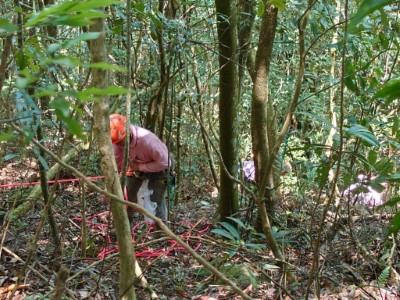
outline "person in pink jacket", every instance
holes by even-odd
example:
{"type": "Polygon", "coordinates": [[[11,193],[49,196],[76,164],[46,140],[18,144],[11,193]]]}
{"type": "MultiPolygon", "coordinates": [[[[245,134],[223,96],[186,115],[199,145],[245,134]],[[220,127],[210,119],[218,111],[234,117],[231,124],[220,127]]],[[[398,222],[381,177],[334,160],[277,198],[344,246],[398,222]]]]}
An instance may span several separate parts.
{"type": "MultiPolygon", "coordinates": [[[[123,115],[113,114],[110,117],[110,131],[113,149],[117,165],[119,171],[123,170],[125,137],[129,137],[129,153],[126,186],[128,201],[138,203],[138,193],[143,184],[147,182],[147,187],[145,197],[149,198],[151,210],[155,211],[155,216],[165,221],[169,220],[165,197],[167,189],[167,181],[169,165],[169,161],[168,150],[165,144],[153,133],[146,129],[130,124],[130,131],[127,136],[125,128],[126,119],[123,115]]],[[[132,224],[134,210],[129,206],[127,210],[130,223],[132,224]]]]}

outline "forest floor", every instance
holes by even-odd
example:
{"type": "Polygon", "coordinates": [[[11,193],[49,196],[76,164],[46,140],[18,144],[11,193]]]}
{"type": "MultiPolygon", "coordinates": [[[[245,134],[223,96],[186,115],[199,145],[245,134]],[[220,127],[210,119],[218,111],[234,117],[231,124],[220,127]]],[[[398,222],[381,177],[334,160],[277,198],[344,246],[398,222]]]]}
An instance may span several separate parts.
{"type": "MultiPolygon", "coordinates": [[[[67,268],[69,272],[65,294],[68,299],[117,299],[119,269],[116,242],[109,234],[112,224],[108,205],[103,196],[86,190],[88,235],[85,258],[81,253],[82,237],[81,231],[82,214],[79,183],[60,183],[56,190],[56,200],[52,209],[58,234],[61,239],[61,249],[55,249],[49,224],[45,221],[41,231],[42,200],[36,199],[37,203],[27,214],[8,223],[6,215],[14,203],[22,204],[33,187],[0,188],[0,222],[1,228],[0,243],[0,299],[49,299],[54,289],[56,274],[61,265],[67,268]]],[[[296,283],[288,283],[282,275],[272,254],[268,249],[257,249],[257,245],[264,245],[266,241],[255,234],[229,241],[210,231],[218,225],[212,222],[217,204],[209,188],[204,186],[187,189],[180,204],[172,206],[170,228],[202,256],[254,299],[305,299],[309,276],[314,257],[310,242],[316,233],[307,234],[311,218],[306,206],[302,208],[292,199],[282,199],[278,213],[284,216],[275,237],[284,245],[283,252],[297,278],[296,283]],[[284,212],[295,211],[289,216],[284,212]]],[[[400,248],[394,240],[385,236],[390,220],[386,214],[367,214],[362,209],[360,214],[345,218],[334,226],[326,224],[331,235],[327,242],[320,244],[318,279],[311,285],[309,299],[400,299],[400,284],[398,274],[400,270],[399,252],[400,248]]],[[[147,281],[159,298],[168,300],[189,299],[209,300],[216,299],[241,299],[173,241],[144,222],[137,216],[137,225],[132,229],[137,259],[147,281]]],[[[0,184],[38,180],[34,165],[26,161],[1,165],[0,184]]],[[[136,282],[136,291],[138,300],[151,299],[149,292],[136,282]]]]}

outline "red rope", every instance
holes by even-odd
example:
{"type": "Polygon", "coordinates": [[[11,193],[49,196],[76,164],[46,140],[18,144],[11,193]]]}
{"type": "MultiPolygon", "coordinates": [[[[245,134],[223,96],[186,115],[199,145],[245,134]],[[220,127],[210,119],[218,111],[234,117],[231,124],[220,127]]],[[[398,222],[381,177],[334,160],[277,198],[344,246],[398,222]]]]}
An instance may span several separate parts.
{"type": "MultiPolygon", "coordinates": [[[[136,257],[149,258],[154,258],[158,257],[162,255],[166,256],[170,255],[174,251],[186,251],[186,249],[181,246],[173,239],[166,240],[170,245],[166,247],[158,249],[147,247],[142,251],[136,251],[135,253],[136,257]]],[[[154,224],[147,222],[142,221],[137,223],[132,229],[132,238],[135,243],[137,236],[137,230],[143,225],[148,225],[145,234],[142,235],[143,240],[146,240],[154,229],[154,224]]],[[[108,233],[107,235],[107,240],[110,245],[104,248],[100,252],[97,256],[100,259],[104,259],[108,255],[114,253],[118,251],[118,246],[113,244],[108,233]]],[[[95,230],[104,231],[104,227],[108,227],[108,224],[104,224],[95,222],[92,222],[92,219],[105,214],[107,214],[110,212],[101,212],[103,213],[91,215],[87,217],[87,223],[91,228],[95,230]]],[[[191,234],[194,228],[193,224],[189,222],[182,222],[181,225],[185,225],[189,227],[188,231],[180,234],[180,238],[185,241],[189,245],[188,241],[192,235],[191,234]]],[[[207,232],[210,228],[210,224],[205,224],[204,228],[196,231],[198,235],[207,232]]],[[[199,250],[202,244],[203,243],[199,242],[192,248],[196,251],[199,250]]],[[[74,218],[73,220],[77,221],[81,221],[81,218],[74,218]]]]}
{"type": "MultiPolygon", "coordinates": [[[[40,184],[40,182],[24,182],[22,183],[13,183],[0,185],[0,188],[17,187],[27,186],[36,185],[40,184]]],[[[80,178],[69,178],[71,179],[66,179],[52,180],[48,181],[48,184],[52,184],[56,182],[58,183],[73,182],[79,181],[82,179],[80,178]]],[[[92,177],[88,177],[86,178],[92,181],[104,178],[106,176],[94,176],[92,177]]]]}

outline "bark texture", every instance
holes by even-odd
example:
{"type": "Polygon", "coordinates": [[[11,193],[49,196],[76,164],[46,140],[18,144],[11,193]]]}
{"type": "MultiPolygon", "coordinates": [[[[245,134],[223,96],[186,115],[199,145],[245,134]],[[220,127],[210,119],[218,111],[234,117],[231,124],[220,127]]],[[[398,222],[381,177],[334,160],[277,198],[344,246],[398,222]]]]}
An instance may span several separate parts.
{"type": "MultiPolygon", "coordinates": [[[[260,32],[258,48],[256,56],[256,60],[254,68],[253,79],[252,109],[251,128],[253,151],[253,155],[255,163],[256,173],[256,178],[259,188],[263,188],[260,185],[264,176],[267,176],[267,186],[272,189],[276,183],[273,176],[274,172],[267,172],[266,167],[270,158],[272,150],[276,141],[277,131],[275,110],[274,110],[272,101],[269,97],[269,79],[270,67],[273,45],[277,23],[277,16],[278,10],[271,5],[267,4],[265,9],[260,32]]],[[[266,193],[266,202],[267,210],[270,215],[274,214],[275,201],[273,192],[270,188],[266,193]]],[[[259,192],[264,194],[264,191],[259,192]]]]}
{"type": "MultiPolygon", "coordinates": [[[[237,64],[238,60],[237,47],[236,1],[216,0],[217,27],[219,44],[219,64],[220,68],[219,75],[219,87],[220,91],[219,102],[220,149],[223,160],[222,162],[228,171],[234,178],[238,178],[238,162],[237,151],[238,147],[237,132],[237,115],[238,93],[238,75],[237,64]]],[[[238,210],[238,192],[237,185],[221,167],[220,178],[220,205],[219,209],[222,222],[228,217],[234,215],[238,210]]]]}
{"type": "MultiPolygon", "coordinates": [[[[134,287],[135,275],[135,259],[130,227],[127,216],[125,205],[111,200],[111,210],[118,243],[120,260],[119,299],[124,299],[135,300],[136,298],[134,287]]],[[[108,191],[122,199],[123,199],[123,194],[113,153],[109,131],[109,96],[100,96],[94,107],[94,130],[98,145],[99,152],[101,156],[101,167],[106,179],[106,186],[108,191]]],[[[94,24],[90,26],[90,31],[95,32],[101,32],[99,38],[90,42],[90,47],[91,63],[106,62],[106,56],[104,24],[104,19],[97,19],[94,24]]],[[[107,73],[104,69],[92,69],[92,86],[98,88],[106,88],[108,84],[107,73]]]]}

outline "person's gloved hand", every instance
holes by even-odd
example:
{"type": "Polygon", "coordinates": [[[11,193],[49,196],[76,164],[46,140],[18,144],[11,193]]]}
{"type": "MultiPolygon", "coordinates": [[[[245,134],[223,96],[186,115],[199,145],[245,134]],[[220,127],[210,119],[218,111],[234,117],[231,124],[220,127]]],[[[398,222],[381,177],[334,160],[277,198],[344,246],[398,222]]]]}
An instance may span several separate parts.
{"type": "Polygon", "coordinates": [[[133,161],[129,161],[129,166],[132,171],[135,172],[139,171],[139,164],[137,162],[133,161]]]}

